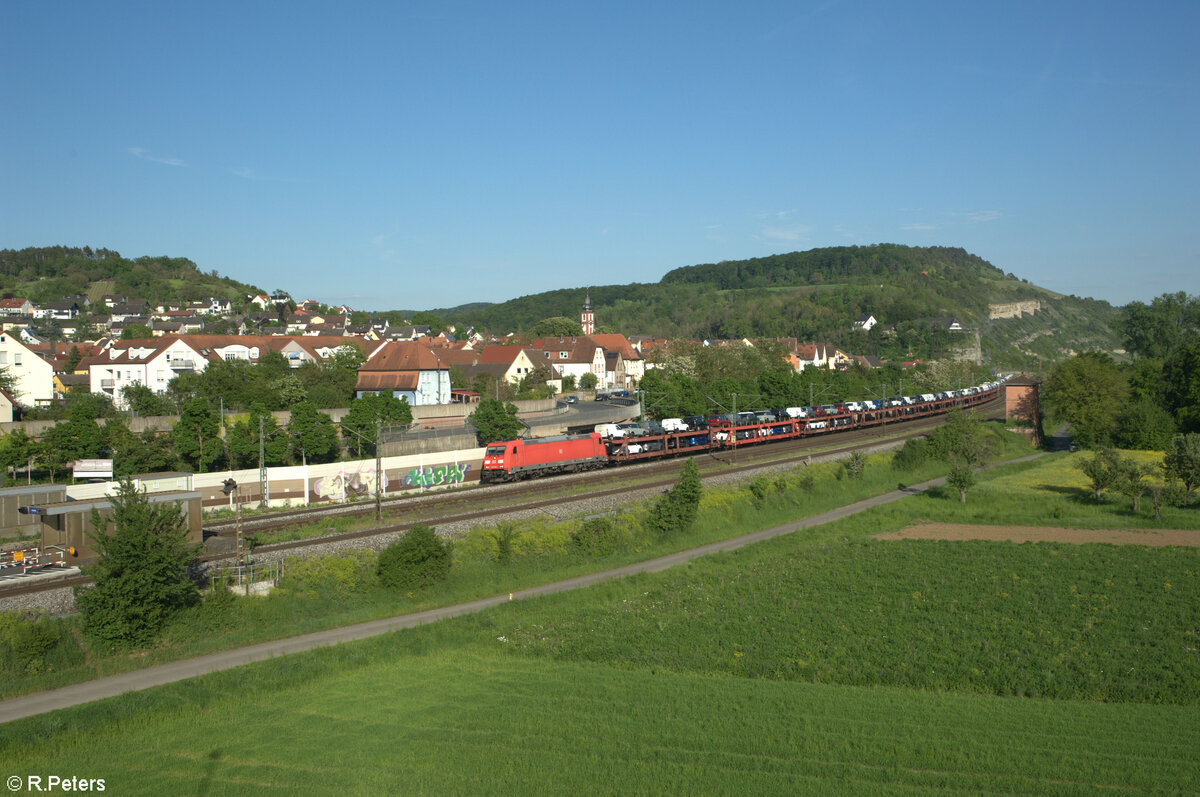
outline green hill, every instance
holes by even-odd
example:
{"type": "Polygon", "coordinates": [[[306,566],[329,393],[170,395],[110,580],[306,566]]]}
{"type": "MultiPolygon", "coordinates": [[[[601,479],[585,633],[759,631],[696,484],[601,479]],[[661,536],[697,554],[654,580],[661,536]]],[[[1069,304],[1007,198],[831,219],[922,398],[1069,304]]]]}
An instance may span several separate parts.
{"type": "Polygon", "coordinates": [[[203,273],[192,260],[164,256],[124,258],[117,252],[103,248],[55,246],[0,250],[0,279],[5,293],[30,299],[36,303],[54,301],[64,296],[87,296],[91,300],[110,292],[153,303],[172,300],[193,301],[216,297],[229,299],[240,305],[248,294],[265,293],[260,288],[212,273],[203,273]]]}
{"type": "MultiPolygon", "coordinates": [[[[1110,326],[1119,311],[1105,302],[1056,294],[1020,279],[959,248],[880,245],[857,247],[836,247],[673,269],[657,283],[590,287],[599,327],[655,337],[721,338],[784,337],[826,341],[862,353],[890,357],[943,355],[955,346],[974,341],[929,331],[918,319],[951,316],[980,334],[984,355],[997,365],[1027,364],[1039,357],[1054,360],[1085,349],[1115,350],[1120,342],[1110,326]],[[990,319],[989,305],[1038,301],[1038,311],[1021,317],[990,319]],[[897,326],[897,336],[854,330],[853,319],[872,314],[881,324],[897,326]]],[[[489,306],[474,305],[434,311],[448,319],[466,321],[498,333],[527,328],[541,319],[553,316],[577,317],[586,289],[548,291],[489,306]]]]}

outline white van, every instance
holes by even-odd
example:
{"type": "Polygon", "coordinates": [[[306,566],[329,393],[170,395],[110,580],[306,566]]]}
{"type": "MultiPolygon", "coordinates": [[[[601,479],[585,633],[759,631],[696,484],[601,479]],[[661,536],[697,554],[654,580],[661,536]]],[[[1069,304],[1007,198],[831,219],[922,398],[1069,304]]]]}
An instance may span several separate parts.
{"type": "Polygon", "coordinates": [[[617,438],[623,438],[625,434],[624,430],[618,428],[616,424],[610,423],[597,424],[594,428],[594,432],[600,435],[604,438],[616,439],[617,438]]]}
{"type": "Polygon", "coordinates": [[[689,427],[682,419],[676,418],[669,418],[661,420],[661,426],[668,432],[688,431],[689,427]]]}

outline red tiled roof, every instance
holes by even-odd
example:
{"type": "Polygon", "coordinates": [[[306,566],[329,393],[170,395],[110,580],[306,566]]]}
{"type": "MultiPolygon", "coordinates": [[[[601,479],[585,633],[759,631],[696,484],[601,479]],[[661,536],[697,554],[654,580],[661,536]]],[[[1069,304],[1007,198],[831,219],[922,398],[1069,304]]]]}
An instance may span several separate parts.
{"type": "Polygon", "coordinates": [[[360,371],[356,383],[355,390],[369,391],[386,390],[416,390],[419,375],[417,371],[399,372],[366,372],[360,371]]]}
{"type": "Polygon", "coordinates": [[[641,357],[624,335],[612,333],[591,334],[589,337],[607,351],[612,351],[619,352],[625,360],[641,359],[641,357]]]}
{"type": "Polygon", "coordinates": [[[391,341],[379,347],[359,369],[360,375],[365,371],[394,371],[445,370],[449,367],[448,363],[440,361],[440,355],[436,355],[428,346],[418,341],[391,341]]]}

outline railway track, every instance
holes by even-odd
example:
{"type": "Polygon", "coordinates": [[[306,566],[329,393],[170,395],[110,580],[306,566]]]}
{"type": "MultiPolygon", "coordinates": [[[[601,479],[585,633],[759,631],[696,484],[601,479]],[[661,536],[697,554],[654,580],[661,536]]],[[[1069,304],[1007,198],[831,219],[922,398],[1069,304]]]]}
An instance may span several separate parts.
{"type": "MultiPolygon", "coordinates": [[[[599,472],[561,475],[508,485],[464,487],[434,496],[427,495],[395,498],[383,502],[384,511],[413,510],[414,517],[370,528],[254,546],[254,552],[273,553],[394,534],[421,523],[433,525],[485,520],[507,514],[515,509],[532,510],[577,501],[624,495],[631,491],[673,486],[686,458],[640,463],[599,472]],[[563,494],[578,485],[596,486],[613,485],[575,495],[563,494]],[[479,508],[480,501],[495,496],[501,505],[479,508]],[[544,496],[553,489],[557,494],[530,502],[520,500],[527,496],[544,496]],[[628,484],[631,473],[638,479],[635,485],[628,484]]],[[[701,467],[701,480],[806,461],[819,451],[820,456],[835,456],[921,435],[945,421],[944,415],[899,422],[904,434],[886,434],[886,426],[837,433],[838,446],[828,447],[832,437],[824,436],[760,445],[751,445],[709,453],[703,457],[720,463],[720,469],[701,467]]],[[[360,504],[287,511],[260,518],[243,518],[243,533],[283,529],[312,523],[328,517],[373,515],[375,506],[360,504]]],[[[76,576],[22,585],[18,580],[0,586],[0,598],[34,593],[91,583],[87,576],[76,576]]],[[[987,418],[1003,412],[1004,403],[999,399],[977,407],[987,418]]],[[[202,565],[212,565],[235,558],[232,552],[199,556],[202,565]]],[[[208,526],[206,532],[226,536],[234,531],[233,522],[208,526]]]]}
{"type": "MultiPolygon", "coordinates": [[[[526,496],[544,495],[548,489],[568,490],[578,486],[596,486],[627,481],[631,472],[641,475],[659,470],[669,473],[679,470],[681,459],[663,459],[581,474],[568,474],[544,477],[532,481],[484,486],[477,484],[434,493],[411,494],[383,499],[381,503],[384,513],[413,508],[434,509],[462,504],[477,505],[479,501],[494,496],[502,502],[526,496]]],[[[773,460],[777,454],[825,449],[833,439],[840,442],[895,437],[887,434],[889,426],[866,428],[779,442],[747,444],[721,450],[714,455],[722,461],[735,462],[743,457],[773,460]]],[[[243,533],[282,529],[308,524],[324,518],[341,517],[367,517],[375,512],[374,502],[358,502],[273,512],[268,515],[242,517],[243,533]]],[[[904,434],[894,439],[905,439],[942,423],[945,416],[939,415],[897,422],[891,429],[904,428],[904,434]]],[[[235,520],[224,521],[205,524],[205,535],[228,536],[237,533],[235,520]]],[[[1003,402],[997,399],[977,408],[991,416],[1003,410],[1003,402]]]]}

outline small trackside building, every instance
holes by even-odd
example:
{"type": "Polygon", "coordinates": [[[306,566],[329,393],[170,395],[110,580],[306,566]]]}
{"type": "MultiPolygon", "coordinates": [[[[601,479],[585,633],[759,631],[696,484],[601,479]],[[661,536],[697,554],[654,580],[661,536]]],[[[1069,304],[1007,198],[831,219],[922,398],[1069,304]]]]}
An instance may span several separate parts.
{"type": "MultiPolygon", "coordinates": [[[[104,522],[111,519],[112,503],[105,499],[87,500],[32,504],[19,507],[19,512],[40,519],[41,548],[57,547],[68,551],[67,563],[71,565],[89,564],[99,557],[92,536],[98,531],[93,523],[92,511],[96,510],[104,522]]],[[[146,498],[151,504],[176,503],[185,522],[187,542],[202,543],[201,506],[201,493],[194,491],[174,491],[147,494],[146,498]]]]}

